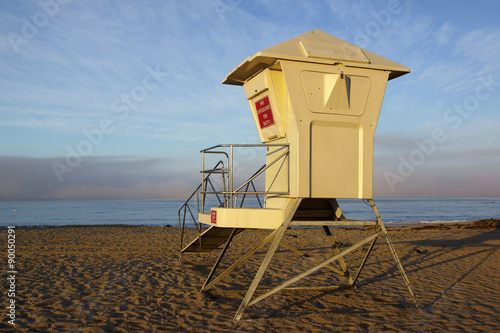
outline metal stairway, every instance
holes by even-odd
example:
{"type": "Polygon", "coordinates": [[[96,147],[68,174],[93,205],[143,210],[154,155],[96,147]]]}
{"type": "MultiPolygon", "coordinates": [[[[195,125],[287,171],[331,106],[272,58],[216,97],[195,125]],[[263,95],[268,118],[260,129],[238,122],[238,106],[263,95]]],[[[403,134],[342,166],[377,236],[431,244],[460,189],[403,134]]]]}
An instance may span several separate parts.
{"type": "Polygon", "coordinates": [[[210,217],[206,211],[206,207],[243,208],[248,205],[246,200],[247,196],[254,196],[259,207],[263,207],[260,196],[271,195],[275,197],[287,195],[289,191],[258,191],[254,183],[256,178],[263,174],[271,166],[286,163],[288,156],[288,144],[243,144],[241,145],[218,145],[201,151],[202,155],[202,168],[201,172],[202,182],[180,208],[178,212],[180,235],[180,248],[181,258],[183,253],[210,252],[220,247],[224,244],[228,244],[233,237],[243,231],[245,227],[233,227],[223,228],[200,222],[200,218],[210,217]],[[271,154],[272,158],[237,188],[233,182],[233,149],[239,148],[264,149],[269,152],[270,147],[276,149],[271,154]],[[188,245],[184,245],[185,228],[194,225],[198,233],[194,239],[188,245]],[[223,157],[210,169],[205,169],[206,162],[204,157],[209,156],[223,157]],[[205,201],[208,195],[215,199],[211,202],[205,201]]]}

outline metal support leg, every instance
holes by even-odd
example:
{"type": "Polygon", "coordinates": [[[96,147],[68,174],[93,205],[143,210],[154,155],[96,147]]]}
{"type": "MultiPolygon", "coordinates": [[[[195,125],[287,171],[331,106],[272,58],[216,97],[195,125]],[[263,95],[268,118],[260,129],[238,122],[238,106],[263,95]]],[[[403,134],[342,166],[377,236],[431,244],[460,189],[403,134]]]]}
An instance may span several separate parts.
{"type": "MultiPolygon", "coordinates": [[[[280,244],[282,246],[303,257],[313,262],[320,263],[321,261],[310,256],[306,253],[298,249],[297,248],[286,243],[282,240],[280,244]]],[[[334,272],[343,276],[345,276],[345,275],[344,271],[338,269],[332,265],[329,265],[328,268],[334,272]]],[[[265,234],[259,230],[251,230],[254,232],[258,234],[258,235],[265,236],[265,234]]]]}
{"type": "MultiPolygon", "coordinates": [[[[327,236],[330,240],[335,253],[338,254],[340,253],[340,249],[337,245],[337,243],[334,239],[332,234],[328,226],[323,226],[323,228],[327,236]]],[[[344,276],[347,278],[350,285],[353,285],[353,280],[348,269],[344,260],[341,256],[338,260],[342,268],[344,276]]]]}
{"type": "Polygon", "coordinates": [[[226,252],[235,234],[236,234],[237,228],[234,228],[231,233],[221,253],[215,263],[204,284],[201,290],[203,291],[206,286],[210,281],[217,268],[226,252]]]}
{"type": "Polygon", "coordinates": [[[375,234],[366,238],[337,254],[319,264],[314,267],[309,269],[302,273],[297,275],[294,277],[284,282],[278,286],[271,290],[257,297],[248,304],[252,305],[267,297],[276,292],[285,288],[295,282],[305,277],[326,266],[332,262],[339,259],[339,258],[344,256],[358,248],[362,246],[376,237],[379,237],[375,234]]]}
{"type": "Polygon", "coordinates": [[[390,239],[386,229],[378,211],[373,200],[371,199],[367,199],[374,213],[378,223],[380,230],[386,239],[391,252],[395,260],[400,272],[407,287],[411,296],[412,296],[414,303],[417,308],[421,308],[415,294],[406,274],[398,256],[394,247],[390,239]]]}
{"type": "Polygon", "coordinates": [[[204,286],[201,291],[204,292],[208,290],[209,289],[223,278],[226,276],[243,262],[249,258],[252,255],[266,244],[272,240],[273,240],[276,234],[279,229],[276,229],[263,240],[241,258],[228,268],[216,278],[211,282],[207,285],[204,286]]]}
{"type": "Polygon", "coordinates": [[[274,254],[278,247],[280,242],[294,215],[302,199],[290,199],[291,203],[291,207],[289,208],[288,213],[281,227],[277,229],[277,232],[273,242],[270,247],[246,294],[234,318],[234,322],[240,320],[245,310],[250,302],[252,297],[274,254]]]}
{"type": "Polygon", "coordinates": [[[351,285],[354,286],[357,281],[360,274],[371,252],[378,238],[378,236],[374,238],[368,250],[367,251],[363,260],[353,281],[352,281],[351,285]]]}

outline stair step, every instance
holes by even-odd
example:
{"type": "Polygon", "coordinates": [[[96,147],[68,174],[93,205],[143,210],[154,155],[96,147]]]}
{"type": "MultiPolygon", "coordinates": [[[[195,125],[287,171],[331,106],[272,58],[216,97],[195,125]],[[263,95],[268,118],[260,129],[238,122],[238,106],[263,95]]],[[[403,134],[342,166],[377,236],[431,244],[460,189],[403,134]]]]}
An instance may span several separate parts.
{"type": "MultiPolygon", "coordinates": [[[[229,238],[234,228],[223,228],[212,226],[206,230],[199,236],[195,239],[181,251],[181,253],[192,252],[210,252],[225,243],[229,238]]],[[[236,233],[237,235],[244,230],[244,228],[237,228],[236,233]]]]}

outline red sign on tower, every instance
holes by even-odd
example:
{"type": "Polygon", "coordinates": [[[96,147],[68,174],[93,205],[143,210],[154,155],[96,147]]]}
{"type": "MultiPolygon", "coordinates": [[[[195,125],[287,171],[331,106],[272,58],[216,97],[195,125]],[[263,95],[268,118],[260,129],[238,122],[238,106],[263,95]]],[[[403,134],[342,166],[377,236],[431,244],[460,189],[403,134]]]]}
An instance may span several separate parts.
{"type": "Polygon", "coordinates": [[[269,100],[269,96],[266,96],[259,100],[255,103],[256,107],[257,117],[258,115],[259,122],[261,129],[263,129],[269,126],[274,125],[274,121],[272,111],[269,100]]]}

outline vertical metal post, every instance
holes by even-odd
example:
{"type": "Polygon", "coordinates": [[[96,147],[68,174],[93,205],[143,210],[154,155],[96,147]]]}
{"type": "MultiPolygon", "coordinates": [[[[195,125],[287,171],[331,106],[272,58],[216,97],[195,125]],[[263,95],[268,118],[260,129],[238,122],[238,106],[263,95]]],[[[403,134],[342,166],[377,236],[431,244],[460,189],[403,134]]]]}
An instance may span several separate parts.
{"type": "MultiPolygon", "coordinates": [[[[206,191],[205,184],[205,172],[204,174],[205,166],[204,168],[205,162],[205,151],[202,151],[202,161],[201,184],[201,190],[202,192],[206,191]]],[[[205,209],[205,198],[206,194],[204,193],[202,193],[202,201],[201,212],[203,213],[205,212],[204,207],[205,209]]]]}
{"type": "Polygon", "coordinates": [[[230,207],[230,202],[229,204],[230,198],[230,194],[227,194],[228,190],[229,192],[230,182],[230,175],[231,171],[230,168],[230,164],[229,155],[228,157],[226,153],[226,169],[228,170],[223,171],[226,173],[225,178],[225,185],[226,190],[224,207],[230,207]]]}
{"type": "Polygon", "coordinates": [[[221,171],[223,189],[224,207],[227,207],[227,202],[228,198],[226,193],[227,191],[227,190],[226,171],[224,165],[224,163],[222,163],[222,173],[221,171]]]}
{"type": "Polygon", "coordinates": [[[231,145],[230,148],[230,171],[229,169],[230,175],[230,190],[231,192],[230,194],[231,206],[229,207],[234,208],[233,199],[233,177],[233,170],[234,172],[233,165],[233,145],[231,145]]]}
{"type": "MultiPolygon", "coordinates": [[[[185,225],[186,211],[187,208],[184,205],[183,218],[182,223],[182,227],[180,229],[180,250],[182,251],[183,245],[183,241],[185,225]]],[[[180,221],[180,213],[179,215],[179,223],[180,221]]],[[[182,256],[182,252],[181,253],[181,258],[182,256]]],[[[180,257],[179,260],[181,259],[180,257]]]]}
{"type": "Polygon", "coordinates": [[[199,191],[196,191],[196,197],[197,211],[198,215],[200,212],[200,208],[199,195],[199,191]]]}

